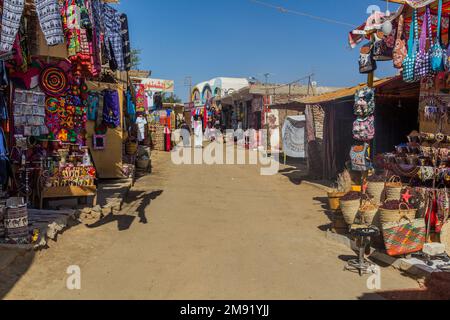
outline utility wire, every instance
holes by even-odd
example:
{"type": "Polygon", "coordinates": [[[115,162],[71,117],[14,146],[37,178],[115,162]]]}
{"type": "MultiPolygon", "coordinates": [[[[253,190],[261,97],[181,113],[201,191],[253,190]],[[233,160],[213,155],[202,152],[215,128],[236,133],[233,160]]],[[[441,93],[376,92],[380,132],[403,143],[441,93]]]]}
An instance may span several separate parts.
{"type": "Polygon", "coordinates": [[[303,12],[287,9],[281,6],[277,6],[269,3],[257,0],[249,0],[250,2],[263,6],[278,10],[282,13],[288,13],[296,15],[310,18],[316,20],[328,23],[336,24],[341,25],[353,28],[358,27],[353,24],[348,23],[336,20],[318,16],[313,15],[303,12]]]}

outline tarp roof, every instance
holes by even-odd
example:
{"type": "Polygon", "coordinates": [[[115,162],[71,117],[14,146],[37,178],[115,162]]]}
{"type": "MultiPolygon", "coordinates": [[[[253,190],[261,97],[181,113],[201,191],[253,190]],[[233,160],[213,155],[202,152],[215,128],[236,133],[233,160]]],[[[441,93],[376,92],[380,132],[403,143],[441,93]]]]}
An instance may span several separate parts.
{"type": "MultiPolygon", "coordinates": [[[[306,97],[297,101],[303,104],[317,104],[324,103],[337,100],[348,97],[354,96],[357,91],[367,86],[367,83],[363,83],[356,86],[342,89],[333,92],[322,94],[322,95],[306,97]]],[[[377,87],[386,83],[393,80],[393,77],[388,77],[390,78],[381,79],[374,82],[374,87],[377,87]]]]}

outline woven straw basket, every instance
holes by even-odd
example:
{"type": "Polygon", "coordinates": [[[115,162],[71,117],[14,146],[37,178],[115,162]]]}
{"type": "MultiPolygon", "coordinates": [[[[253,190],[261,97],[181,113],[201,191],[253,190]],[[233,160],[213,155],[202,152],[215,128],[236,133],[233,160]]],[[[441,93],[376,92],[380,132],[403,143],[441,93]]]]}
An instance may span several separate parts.
{"type": "Polygon", "coordinates": [[[443,227],[441,231],[440,238],[440,242],[446,246],[447,250],[450,250],[450,219],[443,227]]]}
{"type": "Polygon", "coordinates": [[[362,203],[359,209],[358,213],[359,223],[364,225],[373,226],[378,226],[379,224],[379,204],[374,201],[375,200],[370,198],[370,196],[366,195],[366,198],[362,203]]]}
{"type": "Polygon", "coordinates": [[[413,220],[415,219],[417,214],[417,210],[409,208],[408,204],[402,203],[401,203],[398,210],[389,210],[381,208],[380,209],[380,221],[381,225],[387,224],[390,223],[395,223],[400,221],[403,219],[413,220]]]}
{"type": "Polygon", "coordinates": [[[403,187],[401,180],[401,178],[397,176],[394,176],[390,178],[390,179],[385,185],[386,201],[399,200],[400,200],[403,187]]]}
{"type": "Polygon", "coordinates": [[[372,198],[373,196],[373,201],[376,203],[382,203],[383,201],[383,195],[385,188],[385,183],[383,182],[369,182],[367,188],[367,192],[372,198]]]}
{"type": "Polygon", "coordinates": [[[340,208],[340,198],[341,198],[346,194],[343,192],[329,192],[328,195],[329,204],[330,210],[334,210],[332,211],[339,210],[340,208]]]}
{"type": "Polygon", "coordinates": [[[361,202],[359,199],[357,200],[346,201],[340,200],[340,206],[345,222],[349,225],[355,224],[354,223],[356,218],[361,204],[361,202]]]}

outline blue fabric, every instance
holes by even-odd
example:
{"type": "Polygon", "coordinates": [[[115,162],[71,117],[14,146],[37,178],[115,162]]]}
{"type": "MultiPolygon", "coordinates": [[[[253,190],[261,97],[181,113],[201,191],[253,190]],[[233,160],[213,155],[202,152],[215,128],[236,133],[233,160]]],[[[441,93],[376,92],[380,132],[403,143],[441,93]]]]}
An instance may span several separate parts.
{"type": "Polygon", "coordinates": [[[9,161],[6,140],[3,129],[0,126],[0,184],[2,187],[6,185],[7,185],[11,172],[10,163],[9,161]]]}
{"type": "Polygon", "coordinates": [[[132,123],[134,124],[136,121],[136,108],[134,102],[132,101],[132,97],[130,92],[128,92],[126,93],[127,103],[127,112],[129,116],[132,123]]]}
{"type": "Polygon", "coordinates": [[[100,100],[100,98],[98,94],[96,93],[90,93],[88,99],[88,109],[87,116],[89,121],[95,121],[97,120],[98,108],[100,100]]]}
{"type": "Polygon", "coordinates": [[[5,97],[4,97],[3,93],[0,93],[0,120],[8,120],[8,111],[5,97]]]}

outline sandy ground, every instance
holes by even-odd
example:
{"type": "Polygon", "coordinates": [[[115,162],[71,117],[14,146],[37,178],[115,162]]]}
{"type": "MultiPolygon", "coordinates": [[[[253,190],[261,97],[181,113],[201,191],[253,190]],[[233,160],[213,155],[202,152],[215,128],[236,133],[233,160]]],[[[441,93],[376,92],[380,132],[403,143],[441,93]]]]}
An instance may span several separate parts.
{"type": "MultiPolygon", "coordinates": [[[[330,223],[322,208],[322,203],[317,200],[325,195],[314,187],[296,183],[295,173],[288,170],[278,176],[261,176],[257,166],[174,166],[170,160],[170,155],[158,153],[153,156],[154,173],[150,176],[140,179],[131,193],[125,214],[109,218],[91,227],[80,225],[67,232],[48,250],[39,253],[22,255],[15,260],[12,267],[0,271],[0,295],[7,299],[376,299],[380,297],[367,289],[366,278],[343,271],[345,258],[354,255],[352,251],[326,239],[322,227],[330,223]],[[72,265],[80,265],[82,290],[72,292],[66,288],[67,268],[72,265]]],[[[417,282],[388,267],[382,271],[382,285],[384,290],[418,288],[417,282]]]]}

